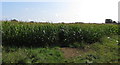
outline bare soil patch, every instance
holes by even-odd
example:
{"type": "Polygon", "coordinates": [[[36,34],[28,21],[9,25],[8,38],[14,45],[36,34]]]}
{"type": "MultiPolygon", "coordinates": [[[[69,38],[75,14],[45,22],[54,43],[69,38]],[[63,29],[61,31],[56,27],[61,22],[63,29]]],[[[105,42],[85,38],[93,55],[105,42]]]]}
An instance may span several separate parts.
{"type": "Polygon", "coordinates": [[[71,58],[77,56],[82,56],[85,52],[89,51],[87,50],[78,48],[74,48],[64,47],[65,48],[60,48],[60,49],[63,53],[65,58],[71,58]]]}

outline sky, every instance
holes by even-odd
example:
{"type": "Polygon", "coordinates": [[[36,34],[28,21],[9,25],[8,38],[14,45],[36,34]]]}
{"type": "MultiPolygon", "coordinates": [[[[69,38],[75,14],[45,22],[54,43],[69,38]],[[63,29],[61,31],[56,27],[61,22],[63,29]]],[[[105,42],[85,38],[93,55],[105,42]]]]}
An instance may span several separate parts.
{"type": "MultiPolygon", "coordinates": [[[[21,1],[23,0],[16,0],[18,1],[12,0],[2,0],[2,20],[6,20],[15,19],[25,21],[32,21],[47,22],[51,22],[56,23],[63,22],[67,23],[76,22],[93,23],[104,23],[105,21],[105,19],[111,19],[117,21],[118,21],[118,4],[119,0],[38,0],[40,1],[36,0],[33,0],[29,1],[25,0],[21,1]]],[[[1,6],[1,2],[0,4],[1,6]]]]}

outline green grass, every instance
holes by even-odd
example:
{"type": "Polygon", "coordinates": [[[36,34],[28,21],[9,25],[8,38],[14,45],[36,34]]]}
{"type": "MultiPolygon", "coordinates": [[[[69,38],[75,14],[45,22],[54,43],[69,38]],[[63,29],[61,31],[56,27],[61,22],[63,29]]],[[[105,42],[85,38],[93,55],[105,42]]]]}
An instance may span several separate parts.
{"type": "Polygon", "coordinates": [[[101,43],[99,42],[97,42],[93,44],[86,46],[87,49],[90,49],[90,51],[88,51],[85,55],[76,57],[76,58],[71,59],[71,62],[79,63],[83,62],[81,63],[86,63],[84,62],[89,63],[115,63],[120,62],[120,61],[117,60],[120,59],[120,55],[118,49],[119,49],[118,44],[117,40],[118,42],[118,36],[116,35],[117,36],[106,37],[108,36],[101,38],[101,43]]]}
{"type": "MultiPolygon", "coordinates": [[[[92,44],[87,44],[81,47],[84,47],[83,49],[88,49],[88,51],[83,54],[80,55],[82,56],[78,56],[70,58],[64,58],[63,54],[60,50],[60,47],[56,47],[50,48],[51,47],[43,48],[34,48],[30,47],[32,48],[23,47],[19,48],[15,47],[3,47],[2,56],[3,54],[2,58],[3,56],[2,62],[5,63],[116,63],[120,62],[120,61],[117,60],[120,59],[120,54],[118,54],[118,48],[119,50],[118,41],[118,36],[116,35],[113,35],[109,36],[105,36],[100,39],[100,42],[96,42],[92,44]]],[[[77,46],[77,48],[78,48],[82,46],[77,46]]],[[[73,45],[72,47],[74,47],[73,45]]]]}
{"type": "Polygon", "coordinates": [[[63,58],[62,59],[62,55],[59,49],[60,48],[9,48],[9,51],[8,49],[4,50],[3,51],[3,64],[4,62],[7,63],[52,63],[61,62],[63,58]]]}

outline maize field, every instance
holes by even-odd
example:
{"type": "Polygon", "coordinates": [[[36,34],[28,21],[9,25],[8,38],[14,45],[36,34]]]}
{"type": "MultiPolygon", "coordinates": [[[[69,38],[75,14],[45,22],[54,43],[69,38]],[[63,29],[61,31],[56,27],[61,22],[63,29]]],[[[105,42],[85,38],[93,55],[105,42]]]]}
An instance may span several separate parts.
{"type": "Polygon", "coordinates": [[[102,36],[108,36],[112,35],[117,34],[119,33],[118,26],[117,24],[78,24],[80,23],[76,24],[72,24],[64,23],[65,24],[59,23],[45,23],[47,24],[41,23],[35,23],[19,22],[7,22],[3,21],[2,24],[2,41],[3,45],[8,46],[14,45],[15,46],[40,46],[38,47],[47,46],[57,46],[55,45],[62,46],[67,46],[75,42],[85,42],[89,44],[99,41],[102,36]]]}

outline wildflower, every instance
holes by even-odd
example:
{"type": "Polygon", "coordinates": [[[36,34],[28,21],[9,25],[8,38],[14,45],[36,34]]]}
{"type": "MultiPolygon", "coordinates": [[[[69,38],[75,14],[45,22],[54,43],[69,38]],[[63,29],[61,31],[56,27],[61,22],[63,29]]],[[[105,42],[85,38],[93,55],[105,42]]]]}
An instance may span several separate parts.
{"type": "Polygon", "coordinates": [[[111,37],[106,37],[109,39],[111,37]]]}
{"type": "Polygon", "coordinates": [[[65,41],[67,40],[66,38],[65,41]]]}
{"type": "Polygon", "coordinates": [[[48,39],[49,41],[49,38],[48,39]]]}
{"type": "Polygon", "coordinates": [[[43,30],[43,33],[45,33],[45,30],[43,30]]]}
{"type": "Polygon", "coordinates": [[[118,40],[115,41],[118,43],[118,40]]]}
{"type": "Polygon", "coordinates": [[[3,48],[2,44],[1,47],[2,48],[3,48]]]}

